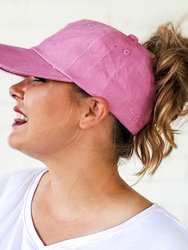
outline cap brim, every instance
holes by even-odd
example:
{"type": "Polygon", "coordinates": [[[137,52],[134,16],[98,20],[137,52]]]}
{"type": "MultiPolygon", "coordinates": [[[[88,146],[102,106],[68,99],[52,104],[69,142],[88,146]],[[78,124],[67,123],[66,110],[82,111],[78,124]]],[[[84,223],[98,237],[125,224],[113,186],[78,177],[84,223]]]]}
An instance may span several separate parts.
{"type": "Polygon", "coordinates": [[[23,48],[0,44],[0,68],[11,73],[16,74],[22,76],[33,76],[53,80],[68,82],[72,82],[72,80],[67,77],[54,68],[47,62],[34,51],[35,50],[23,48]]]}

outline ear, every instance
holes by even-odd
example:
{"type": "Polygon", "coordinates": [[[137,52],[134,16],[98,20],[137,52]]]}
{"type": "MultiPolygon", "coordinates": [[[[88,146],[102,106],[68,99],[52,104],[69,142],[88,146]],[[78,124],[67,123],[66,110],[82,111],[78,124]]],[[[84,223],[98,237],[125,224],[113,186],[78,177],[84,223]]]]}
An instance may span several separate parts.
{"type": "Polygon", "coordinates": [[[80,128],[85,129],[92,127],[98,124],[108,115],[109,111],[109,106],[107,100],[101,97],[90,97],[92,98],[88,98],[86,103],[85,103],[83,111],[81,116],[80,123],[80,128]]]}

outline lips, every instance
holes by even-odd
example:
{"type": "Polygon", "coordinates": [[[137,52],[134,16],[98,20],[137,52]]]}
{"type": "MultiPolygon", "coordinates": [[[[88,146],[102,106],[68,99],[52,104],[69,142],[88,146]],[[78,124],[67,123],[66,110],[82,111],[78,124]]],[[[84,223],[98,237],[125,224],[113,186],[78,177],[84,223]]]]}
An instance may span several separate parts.
{"type": "Polygon", "coordinates": [[[16,106],[15,105],[14,110],[16,113],[17,111],[17,116],[14,120],[13,126],[19,126],[24,124],[27,123],[28,119],[28,117],[16,106]]]}

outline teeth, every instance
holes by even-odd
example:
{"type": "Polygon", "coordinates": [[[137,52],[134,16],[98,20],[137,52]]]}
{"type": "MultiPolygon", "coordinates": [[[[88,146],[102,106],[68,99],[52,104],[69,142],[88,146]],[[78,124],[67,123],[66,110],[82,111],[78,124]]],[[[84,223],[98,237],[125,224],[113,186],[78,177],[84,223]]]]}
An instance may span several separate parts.
{"type": "Polygon", "coordinates": [[[27,122],[28,120],[28,118],[24,115],[20,113],[17,114],[17,119],[19,119],[27,122]]]}

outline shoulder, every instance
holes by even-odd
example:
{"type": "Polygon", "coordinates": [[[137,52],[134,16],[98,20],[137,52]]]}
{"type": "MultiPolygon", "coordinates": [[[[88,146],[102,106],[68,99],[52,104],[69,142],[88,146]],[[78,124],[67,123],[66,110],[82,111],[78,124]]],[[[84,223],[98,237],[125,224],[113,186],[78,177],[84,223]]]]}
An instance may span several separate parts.
{"type": "Polygon", "coordinates": [[[163,208],[157,204],[155,203],[153,206],[153,208],[145,219],[144,225],[145,225],[147,229],[146,230],[148,234],[148,237],[153,245],[154,243],[157,248],[155,249],[184,250],[188,249],[188,228],[184,225],[174,216],[168,212],[163,208]]]}
{"type": "Polygon", "coordinates": [[[24,194],[22,193],[26,192],[29,187],[40,172],[42,172],[46,169],[43,167],[30,167],[30,168],[22,170],[17,171],[13,173],[6,175],[0,177],[0,202],[6,198],[6,197],[9,198],[14,196],[19,193],[24,194]]]}

